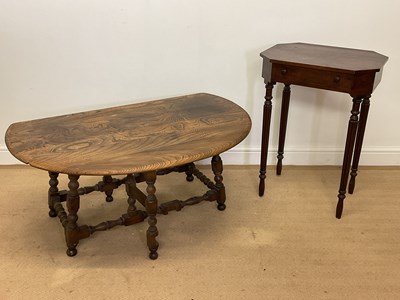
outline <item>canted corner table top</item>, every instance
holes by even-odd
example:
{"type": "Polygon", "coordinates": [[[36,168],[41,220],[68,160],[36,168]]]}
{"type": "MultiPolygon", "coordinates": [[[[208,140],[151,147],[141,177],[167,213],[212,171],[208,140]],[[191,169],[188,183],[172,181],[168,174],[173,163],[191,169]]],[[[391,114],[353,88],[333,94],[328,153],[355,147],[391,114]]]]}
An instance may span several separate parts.
{"type": "Polygon", "coordinates": [[[287,44],[278,44],[262,52],[260,55],[264,58],[276,63],[284,63],[293,65],[306,67],[307,66],[323,69],[330,69],[344,71],[351,73],[358,72],[372,71],[379,72],[389,58],[373,51],[321,45],[302,43],[289,43],[287,44]]]}
{"type": "Polygon", "coordinates": [[[6,133],[6,144],[10,152],[19,160],[34,167],[53,172],[80,175],[122,175],[163,169],[192,162],[219,154],[235,146],[247,136],[251,128],[251,120],[247,113],[239,106],[224,98],[209,94],[197,94],[84,112],[11,124],[6,133]]]}

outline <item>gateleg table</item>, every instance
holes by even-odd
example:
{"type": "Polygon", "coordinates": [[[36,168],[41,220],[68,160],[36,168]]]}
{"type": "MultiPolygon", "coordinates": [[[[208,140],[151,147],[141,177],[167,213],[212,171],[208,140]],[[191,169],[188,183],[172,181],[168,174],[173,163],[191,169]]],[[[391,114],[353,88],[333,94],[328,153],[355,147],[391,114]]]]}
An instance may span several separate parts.
{"type": "Polygon", "coordinates": [[[206,201],[216,201],[219,210],[225,210],[225,189],[222,175],[223,167],[220,154],[241,142],[250,131],[251,121],[247,113],[236,104],[228,100],[214,95],[202,93],[197,94],[84,112],[16,123],[11,125],[6,132],[6,143],[9,150],[17,159],[36,168],[48,171],[49,175],[48,205],[50,218],[58,216],[64,229],[68,256],[76,256],[78,242],[97,231],[107,230],[119,225],[131,225],[148,219],[147,241],[150,259],[157,259],[159,245],[156,239],[158,232],[156,214],[167,214],[172,210],[180,211],[183,207],[206,201]],[[113,201],[112,192],[124,183],[128,197],[128,210],[118,218],[95,225],[78,225],[78,214],[81,196],[96,191],[105,192],[107,202],[113,201]],[[155,185],[157,176],[167,174],[174,171],[185,173],[187,181],[192,181],[196,177],[210,189],[205,194],[184,200],[174,200],[158,204],[155,185]],[[194,162],[211,156],[211,166],[215,180],[210,180],[195,166],[194,162]],[[83,175],[101,176],[102,180],[93,186],[79,187],[79,178],[83,175]],[[69,179],[68,190],[60,191],[58,187],[58,177],[60,173],[67,174],[69,179]],[[147,186],[145,193],[138,189],[135,183],[139,182],[146,182],[147,186]],[[142,204],[146,210],[136,209],[136,200],[142,204]],[[114,175],[123,175],[123,179],[117,179],[114,175]],[[66,211],[62,202],[66,202],[66,211]]]}

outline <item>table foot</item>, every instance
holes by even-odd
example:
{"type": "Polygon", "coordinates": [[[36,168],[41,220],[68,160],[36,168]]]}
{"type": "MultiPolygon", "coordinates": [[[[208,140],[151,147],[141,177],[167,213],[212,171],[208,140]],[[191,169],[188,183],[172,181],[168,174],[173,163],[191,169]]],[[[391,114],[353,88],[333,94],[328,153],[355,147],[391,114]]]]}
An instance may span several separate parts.
{"type": "Polygon", "coordinates": [[[283,154],[278,154],[277,159],[278,159],[276,171],[276,175],[280,176],[282,171],[282,164],[283,154]]]}
{"type": "Polygon", "coordinates": [[[357,171],[356,170],[352,170],[352,172],[350,174],[351,177],[349,183],[348,190],[349,194],[353,194],[355,186],[355,180],[357,175],[357,171]]]}
{"type": "Polygon", "coordinates": [[[218,204],[218,205],[217,207],[219,211],[224,211],[226,209],[226,205],[222,203],[223,204],[218,204]]]}
{"type": "Polygon", "coordinates": [[[77,252],[77,249],[75,247],[71,247],[67,249],[66,254],[70,257],[76,256],[77,252]]]}
{"type": "Polygon", "coordinates": [[[190,164],[186,167],[189,168],[185,171],[186,175],[186,179],[188,182],[192,182],[194,180],[193,171],[193,166],[194,168],[193,164],[190,164]]]}
{"type": "Polygon", "coordinates": [[[150,259],[154,260],[158,258],[158,254],[157,251],[150,251],[149,256],[150,259]]]}
{"type": "Polygon", "coordinates": [[[50,208],[48,215],[52,218],[57,217],[57,212],[55,210],[50,208]]]}
{"type": "Polygon", "coordinates": [[[260,177],[259,186],[259,195],[261,198],[264,194],[265,188],[265,181],[266,177],[265,173],[267,172],[263,171],[260,171],[259,179],[260,177]]]}
{"type": "Polygon", "coordinates": [[[339,219],[340,219],[342,215],[343,209],[344,200],[346,196],[345,196],[344,192],[338,194],[338,201],[336,209],[336,218],[339,219]]]}

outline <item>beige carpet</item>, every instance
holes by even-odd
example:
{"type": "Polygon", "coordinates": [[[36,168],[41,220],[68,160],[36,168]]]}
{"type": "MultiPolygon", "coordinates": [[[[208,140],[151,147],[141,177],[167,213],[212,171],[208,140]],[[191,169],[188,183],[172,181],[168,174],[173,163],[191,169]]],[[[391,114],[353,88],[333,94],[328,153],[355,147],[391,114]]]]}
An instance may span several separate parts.
{"type": "MultiPolygon", "coordinates": [[[[159,238],[159,257],[156,261],[149,260],[145,238],[146,222],[127,227],[117,227],[109,231],[96,233],[78,244],[78,255],[73,258],[67,257],[62,227],[58,220],[47,217],[47,200],[48,178],[46,172],[23,166],[1,166],[0,171],[1,185],[0,200],[0,299],[242,299],[400,299],[400,168],[363,168],[358,177],[355,194],[347,196],[342,220],[334,218],[340,171],[339,167],[284,167],[283,175],[278,178],[270,168],[266,196],[258,198],[258,166],[226,166],[223,174],[227,192],[227,208],[223,213],[217,210],[214,203],[205,202],[158,218],[159,238]]],[[[93,225],[103,220],[118,218],[126,209],[125,191],[121,188],[116,194],[114,203],[106,203],[100,193],[82,196],[79,223],[93,225]]],[[[187,183],[183,174],[171,174],[157,178],[157,194],[160,201],[201,194],[202,186],[199,182],[187,183]]],[[[82,177],[81,186],[97,182],[98,178],[82,177]]],[[[66,185],[65,176],[61,176],[60,186],[66,185]]],[[[203,171],[209,175],[208,168],[203,171]]]]}

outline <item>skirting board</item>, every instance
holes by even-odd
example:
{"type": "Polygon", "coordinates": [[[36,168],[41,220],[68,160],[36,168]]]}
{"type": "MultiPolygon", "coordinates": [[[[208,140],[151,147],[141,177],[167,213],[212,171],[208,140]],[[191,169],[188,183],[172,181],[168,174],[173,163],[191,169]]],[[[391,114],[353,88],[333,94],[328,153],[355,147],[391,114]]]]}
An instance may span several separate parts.
{"type": "MultiPolygon", "coordinates": [[[[305,149],[293,149],[289,148],[285,151],[283,163],[286,165],[341,165],[343,158],[343,149],[333,148],[305,149]]],[[[377,166],[400,166],[400,148],[390,147],[372,148],[374,147],[364,147],[360,159],[360,165],[377,166]]],[[[247,149],[238,147],[221,154],[224,165],[258,165],[260,161],[260,149],[247,149]]],[[[5,145],[0,145],[0,165],[20,164],[21,163],[10,154],[5,145]]],[[[271,148],[268,154],[267,165],[275,165],[276,161],[277,149],[271,148]]],[[[209,164],[211,160],[201,160],[199,164],[209,164]]]]}

